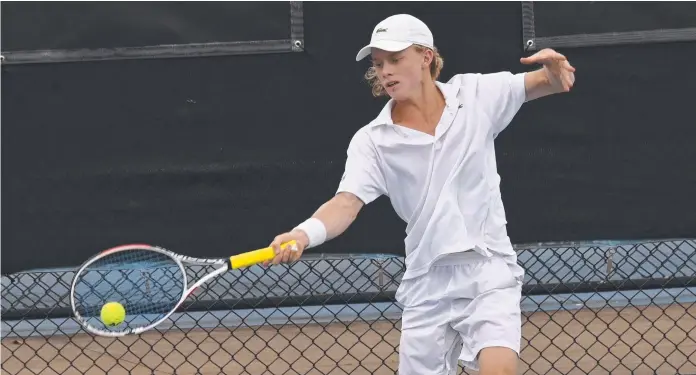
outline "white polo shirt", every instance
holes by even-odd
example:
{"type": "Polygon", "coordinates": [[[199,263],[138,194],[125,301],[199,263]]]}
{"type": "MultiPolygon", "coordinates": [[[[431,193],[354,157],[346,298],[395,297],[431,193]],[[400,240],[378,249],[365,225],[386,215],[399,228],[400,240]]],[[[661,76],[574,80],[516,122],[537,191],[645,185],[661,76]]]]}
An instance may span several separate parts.
{"type": "Polygon", "coordinates": [[[394,124],[391,117],[393,99],[387,103],[381,113],[371,122],[357,131],[349,144],[344,173],[336,193],[351,192],[367,204],[382,195],[388,196],[397,214],[407,223],[405,243],[406,269],[403,280],[423,275],[434,262],[449,254],[470,250],[489,256],[493,253],[515,254],[506,230],[506,220],[499,186],[500,178],[497,172],[494,139],[510,122],[525,101],[524,73],[516,74],[502,72],[491,74],[462,74],[454,76],[448,83],[436,82],[447,103],[434,136],[394,124]]]}

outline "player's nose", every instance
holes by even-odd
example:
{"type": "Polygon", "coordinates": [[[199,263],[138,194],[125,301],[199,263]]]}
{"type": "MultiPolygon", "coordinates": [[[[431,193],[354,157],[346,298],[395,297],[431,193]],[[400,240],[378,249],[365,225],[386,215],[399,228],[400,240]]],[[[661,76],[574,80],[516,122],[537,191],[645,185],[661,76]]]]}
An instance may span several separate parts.
{"type": "Polygon", "coordinates": [[[393,75],[394,71],[394,69],[393,65],[390,64],[385,62],[382,67],[381,72],[381,74],[383,78],[387,78],[393,75]]]}

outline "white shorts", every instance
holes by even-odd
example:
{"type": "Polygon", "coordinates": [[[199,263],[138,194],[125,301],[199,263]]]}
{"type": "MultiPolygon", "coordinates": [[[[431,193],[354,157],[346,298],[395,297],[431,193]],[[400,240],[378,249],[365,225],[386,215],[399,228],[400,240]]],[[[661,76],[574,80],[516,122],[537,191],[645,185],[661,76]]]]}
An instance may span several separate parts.
{"type": "Polygon", "coordinates": [[[445,259],[432,267],[429,272],[416,278],[402,281],[396,293],[396,299],[403,307],[402,326],[399,353],[399,375],[445,375],[456,374],[458,358],[469,369],[478,370],[478,353],[485,347],[500,346],[512,349],[519,355],[521,338],[521,319],[520,302],[524,270],[516,263],[516,255],[487,257],[471,251],[454,261],[445,259]]]}

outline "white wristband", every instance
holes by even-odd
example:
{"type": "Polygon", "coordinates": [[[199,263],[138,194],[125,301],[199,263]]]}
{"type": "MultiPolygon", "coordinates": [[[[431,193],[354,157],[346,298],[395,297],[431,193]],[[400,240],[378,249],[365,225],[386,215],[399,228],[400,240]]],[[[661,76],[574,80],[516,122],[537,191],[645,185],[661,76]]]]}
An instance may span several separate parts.
{"type": "Polygon", "coordinates": [[[320,245],[325,242],[327,234],[326,229],[324,225],[319,219],[315,218],[309,218],[302,223],[293,229],[298,229],[304,231],[307,235],[309,239],[309,245],[306,247],[309,248],[314,247],[320,245]]]}

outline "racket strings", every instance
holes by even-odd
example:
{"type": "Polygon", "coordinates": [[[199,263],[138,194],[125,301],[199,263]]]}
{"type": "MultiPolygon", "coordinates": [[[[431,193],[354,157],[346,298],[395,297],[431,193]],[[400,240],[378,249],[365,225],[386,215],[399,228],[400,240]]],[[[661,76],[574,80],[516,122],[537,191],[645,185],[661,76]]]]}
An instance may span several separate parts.
{"type": "Polygon", "coordinates": [[[175,308],[185,289],[185,278],[177,262],[165,254],[150,250],[139,250],[135,249],[107,254],[86,267],[77,275],[74,293],[76,310],[84,318],[88,320],[88,324],[98,329],[106,329],[110,331],[116,331],[148,326],[160,320],[175,308]],[[102,307],[109,302],[118,302],[126,309],[126,321],[115,327],[107,326],[100,317],[102,307]]]}

